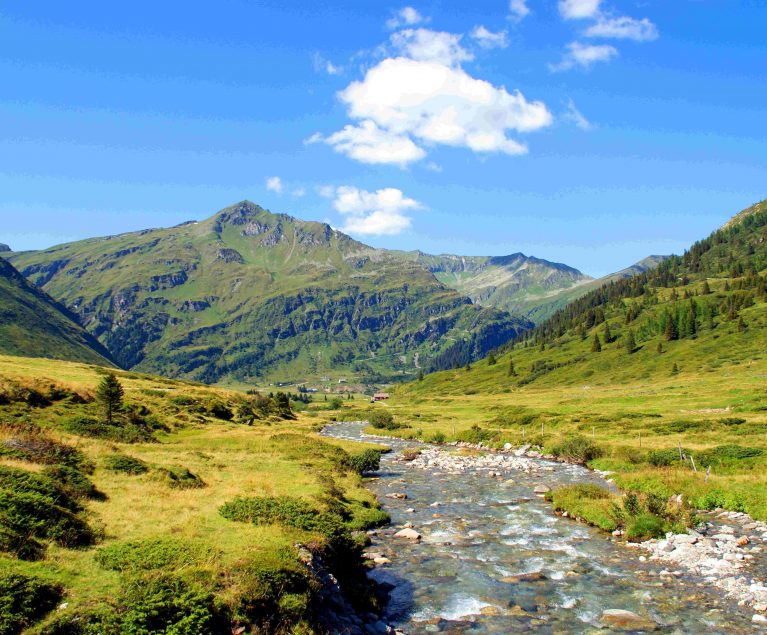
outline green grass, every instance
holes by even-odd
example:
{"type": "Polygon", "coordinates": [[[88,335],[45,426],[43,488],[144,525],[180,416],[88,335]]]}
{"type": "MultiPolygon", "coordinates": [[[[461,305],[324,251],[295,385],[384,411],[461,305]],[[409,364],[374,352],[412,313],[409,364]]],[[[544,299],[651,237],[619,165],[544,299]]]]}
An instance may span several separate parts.
{"type": "MultiPolygon", "coordinates": [[[[94,544],[73,548],[41,534],[37,539],[42,546],[37,560],[23,560],[11,553],[0,553],[0,574],[42,579],[60,589],[69,607],[39,620],[37,629],[48,623],[51,633],[64,633],[73,619],[105,629],[112,619],[118,632],[139,632],[159,610],[168,624],[194,614],[206,623],[248,624],[270,632],[311,627],[310,603],[318,584],[298,560],[296,543],[321,551],[332,546],[347,578],[362,571],[358,542],[328,541],[328,524],[299,526],[279,518],[269,524],[239,523],[220,515],[220,505],[243,497],[290,498],[319,518],[330,518],[341,537],[388,520],[364,486],[353,458],[366,448],[360,444],[322,440],[315,434],[316,418],[300,415],[297,420],[260,419],[224,421],[198,405],[216,402],[227,405],[235,414],[244,394],[128,372],[117,372],[128,405],[141,406],[161,425],[154,440],[128,443],[73,433],[67,422],[72,416],[99,416],[90,398],[102,376],[102,369],[75,363],[0,356],[0,389],[5,385],[11,398],[0,406],[0,447],[10,451],[0,453],[0,490],[10,483],[16,491],[21,478],[41,498],[58,496],[58,505],[71,500],[71,509],[95,534],[94,544]],[[26,394],[21,387],[48,395],[51,387],[68,397],[39,406],[12,397],[26,394]],[[94,487],[89,496],[85,482],[61,478],[61,460],[94,487]],[[58,488],[79,488],[78,498],[63,498],[58,488]],[[20,444],[24,452],[8,446],[8,440],[28,438],[35,442],[20,444]],[[204,487],[178,488],[191,482],[204,487]],[[46,475],[56,469],[57,482],[46,475]]],[[[357,581],[349,593],[361,607],[375,607],[375,598],[357,581]]]]}

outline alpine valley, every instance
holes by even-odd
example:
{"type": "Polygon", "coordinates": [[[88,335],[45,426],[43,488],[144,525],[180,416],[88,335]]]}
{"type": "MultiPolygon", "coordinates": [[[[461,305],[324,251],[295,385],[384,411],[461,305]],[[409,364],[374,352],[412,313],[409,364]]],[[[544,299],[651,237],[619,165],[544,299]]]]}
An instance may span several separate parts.
{"type": "MultiPolygon", "coordinates": [[[[246,200],[225,209],[203,222],[191,221],[169,229],[153,229],[66,244],[41,251],[5,254],[28,280],[66,306],[88,333],[99,341],[121,367],[211,383],[235,383],[329,379],[380,383],[459,365],[479,358],[535,325],[527,315],[546,316],[564,292],[571,298],[587,291],[591,278],[568,266],[518,254],[500,258],[436,256],[371,248],[324,224],[272,213],[246,200]]],[[[13,353],[10,342],[1,341],[0,350],[13,353]]]]}

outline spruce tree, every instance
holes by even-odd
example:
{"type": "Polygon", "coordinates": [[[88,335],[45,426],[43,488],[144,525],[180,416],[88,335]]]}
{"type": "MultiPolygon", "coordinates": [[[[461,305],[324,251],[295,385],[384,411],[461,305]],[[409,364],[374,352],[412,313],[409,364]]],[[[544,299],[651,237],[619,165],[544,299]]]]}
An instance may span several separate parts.
{"type": "Polygon", "coordinates": [[[657,349],[657,353],[660,354],[664,353],[662,342],[658,342],[657,349]]]}
{"type": "Polygon", "coordinates": [[[601,347],[601,343],[599,337],[597,333],[595,333],[594,338],[592,343],[591,352],[601,352],[602,348],[601,347]]]}
{"type": "Polygon", "coordinates": [[[709,284],[707,280],[704,280],[701,292],[702,295],[707,295],[711,294],[711,290],[709,284]]]}
{"type": "Polygon", "coordinates": [[[467,371],[471,371],[471,367],[470,362],[467,362],[465,366],[465,370],[467,371]]]}
{"type": "Polygon", "coordinates": [[[613,340],[612,334],[610,330],[609,323],[610,322],[606,322],[605,324],[604,333],[604,342],[607,344],[611,343],[613,340]]]}
{"type": "Polygon", "coordinates": [[[671,375],[677,375],[679,372],[679,368],[676,362],[672,365],[671,375]]]}
{"type": "Polygon", "coordinates": [[[516,376],[517,374],[514,364],[513,359],[510,359],[509,362],[508,375],[511,376],[516,376]]]}
{"type": "Polygon", "coordinates": [[[96,391],[96,398],[104,412],[105,420],[108,425],[112,425],[114,413],[121,410],[124,391],[118,379],[113,373],[108,373],[100,383],[96,391]]]}
{"type": "Polygon", "coordinates": [[[739,332],[743,332],[746,330],[747,326],[744,321],[742,317],[740,315],[737,326],[739,332]]]}
{"type": "Polygon", "coordinates": [[[675,317],[672,315],[668,316],[664,334],[667,341],[677,340],[679,337],[679,333],[678,331],[675,317]]]}
{"type": "Polygon", "coordinates": [[[625,343],[626,349],[629,354],[635,352],[637,347],[633,331],[630,328],[627,334],[625,343]]]}
{"type": "Polygon", "coordinates": [[[494,365],[498,362],[493,352],[489,352],[487,359],[488,361],[488,365],[494,365]]]}
{"type": "Polygon", "coordinates": [[[423,373],[422,369],[419,369],[417,376],[418,381],[423,381],[424,377],[424,373],[423,373]]]}

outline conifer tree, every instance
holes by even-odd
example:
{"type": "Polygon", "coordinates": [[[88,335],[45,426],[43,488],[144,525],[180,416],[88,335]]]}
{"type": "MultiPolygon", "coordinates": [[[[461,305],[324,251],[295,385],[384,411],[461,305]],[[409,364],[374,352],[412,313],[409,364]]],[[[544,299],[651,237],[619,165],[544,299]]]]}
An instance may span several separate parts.
{"type": "Polygon", "coordinates": [[[630,354],[636,351],[637,347],[634,335],[633,330],[629,329],[628,333],[627,333],[625,346],[628,353],[630,354]]]}
{"type": "Polygon", "coordinates": [[[422,369],[419,369],[417,376],[418,381],[423,381],[424,379],[424,374],[422,369]]]}
{"type": "Polygon", "coordinates": [[[657,349],[657,353],[659,354],[663,354],[664,352],[662,342],[658,342],[657,349]]]}
{"type": "Polygon", "coordinates": [[[594,338],[592,343],[591,352],[601,352],[602,348],[601,347],[601,343],[598,334],[595,333],[594,338]]]}
{"type": "Polygon", "coordinates": [[[612,334],[609,326],[609,322],[605,322],[604,335],[604,342],[607,344],[611,343],[613,340],[612,334]]]}
{"type": "Polygon", "coordinates": [[[465,366],[465,370],[467,371],[471,371],[471,367],[470,362],[467,362],[465,366]]]}
{"type": "Polygon", "coordinates": [[[675,375],[679,373],[679,368],[676,362],[672,365],[671,375],[675,375]]]}
{"type": "Polygon", "coordinates": [[[488,365],[494,365],[498,362],[493,352],[491,351],[488,355],[487,359],[488,361],[488,365]]]}
{"type": "Polygon", "coordinates": [[[702,295],[707,295],[711,294],[711,290],[709,284],[707,280],[704,280],[701,292],[702,295]]]}
{"type": "Polygon", "coordinates": [[[114,413],[120,410],[124,393],[122,386],[114,373],[108,373],[100,383],[96,391],[96,398],[104,412],[105,420],[108,425],[112,425],[114,413]]]}
{"type": "Polygon", "coordinates": [[[737,326],[739,332],[743,332],[746,330],[747,326],[744,321],[742,317],[740,315],[737,326]]]}
{"type": "Polygon", "coordinates": [[[675,316],[669,315],[668,317],[664,334],[667,341],[677,340],[679,337],[679,333],[677,327],[675,316]]]}
{"type": "Polygon", "coordinates": [[[517,374],[514,364],[513,359],[510,358],[509,362],[508,375],[509,376],[516,376],[517,374]]]}

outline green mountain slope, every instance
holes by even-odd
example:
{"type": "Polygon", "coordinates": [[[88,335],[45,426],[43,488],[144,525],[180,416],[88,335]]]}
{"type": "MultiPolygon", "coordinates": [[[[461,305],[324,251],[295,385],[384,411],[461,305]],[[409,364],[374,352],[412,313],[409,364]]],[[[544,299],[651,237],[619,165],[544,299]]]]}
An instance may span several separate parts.
{"type": "Polygon", "coordinates": [[[0,257],[0,353],[5,354],[68,360],[105,365],[111,365],[109,354],[98,341],[79,326],[72,315],[49,296],[33,286],[7,261],[0,257]]]}
{"type": "Polygon", "coordinates": [[[427,382],[408,385],[405,391],[429,390],[441,394],[462,394],[467,390],[494,392],[530,386],[552,386],[573,385],[585,382],[608,384],[668,375],[674,367],[685,372],[714,372],[726,365],[750,363],[761,359],[767,342],[767,202],[762,202],[694,245],[682,256],[671,256],[645,272],[615,279],[567,305],[538,327],[493,366],[482,365],[482,371],[455,377],[453,373],[436,375],[427,382]],[[512,359],[515,374],[509,375],[509,363],[512,359]]]}
{"type": "Polygon", "coordinates": [[[271,213],[248,201],[227,208],[205,221],[65,244],[44,251],[13,254],[12,259],[21,272],[76,313],[81,324],[104,344],[123,367],[212,382],[231,380],[316,378],[325,375],[384,379],[415,372],[416,367],[430,369],[477,357],[502,344],[530,324],[498,310],[478,306],[441,283],[420,265],[369,247],[323,224],[271,213]]]}
{"type": "Polygon", "coordinates": [[[508,311],[513,314],[529,316],[536,312],[539,319],[545,312],[542,308],[550,305],[560,294],[570,291],[575,293],[592,278],[571,267],[518,253],[505,256],[492,257],[484,256],[430,255],[419,251],[409,252],[396,252],[404,258],[421,264],[446,285],[471,298],[475,303],[508,311]]]}

